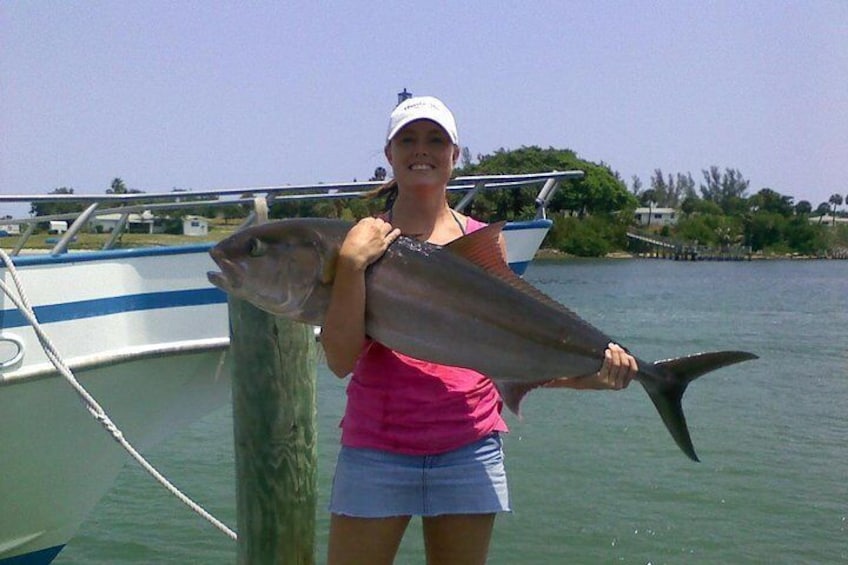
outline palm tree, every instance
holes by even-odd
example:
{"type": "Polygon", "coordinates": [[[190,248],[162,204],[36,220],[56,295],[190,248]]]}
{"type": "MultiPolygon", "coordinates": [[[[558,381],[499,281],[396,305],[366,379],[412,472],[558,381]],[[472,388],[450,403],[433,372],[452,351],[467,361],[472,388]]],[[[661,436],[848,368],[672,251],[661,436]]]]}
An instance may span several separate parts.
{"type": "Polygon", "coordinates": [[[647,206],[649,210],[647,227],[650,228],[653,207],[656,196],[656,190],[652,189],[648,189],[643,192],[639,196],[641,202],[643,206],[647,206]]]}
{"type": "Polygon", "coordinates": [[[126,186],[124,182],[121,178],[114,178],[111,184],[111,188],[106,191],[107,194],[126,194],[128,191],[126,186]]]}
{"type": "Polygon", "coordinates": [[[836,219],[836,211],[837,207],[843,205],[843,199],[841,194],[835,193],[830,197],[828,202],[833,205],[833,221],[832,223],[835,227],[836,219]]]}
{"type": "Polygon", "coordinates": [[[812,211],[812,206],[810,202],[806,200],[801,200],[795,205],[794,210],[796,215],[810,215],[812,211]]]}
{"type": "Polygon", "coordinates": [[[816,209],[816,213],[819,219],[818,224],[822,224],[823,219],[825,215],[829,212],[830,206],[828,202],[822,202],[816,209]]]}

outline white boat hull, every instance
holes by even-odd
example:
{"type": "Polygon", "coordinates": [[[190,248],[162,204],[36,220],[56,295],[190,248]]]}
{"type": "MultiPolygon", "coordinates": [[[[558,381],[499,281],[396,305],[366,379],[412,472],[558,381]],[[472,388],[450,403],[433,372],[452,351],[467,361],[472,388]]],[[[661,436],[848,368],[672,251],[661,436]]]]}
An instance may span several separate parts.
{"type": "Polygon", "coordinates": [[[519,275],[523,275],[529,265],[532,261],[542,242],[553,224],[552,220],[541,219],[519,222],[511,222],[505,225],[503,231],[507,249],[507,260],[511,268],[519,275]]]}
{"type": "MultiPolygon", "coordinates": [[[[6,557],[29,554],[42,550],[42,559],[31,558],[28,562],[48,563],[74,534],[93,507],[111,487],[116,476],[128,458],[121,448],[84,409],[75,393],[59,377],[32,378],[0,388],[0,412],[3,424],[2,453],[15,454],[3,462],[3,479],[0,483],[0,499],[4,504],[0,516],[0,564],[6,557]]],[[[226,343],[198,352],[139,359],[77,371],[77,377],[107,410],[128,439],[142,452],[174,429],[178,429],[226,402],[229,390],[226,369],[226,343]]]]}

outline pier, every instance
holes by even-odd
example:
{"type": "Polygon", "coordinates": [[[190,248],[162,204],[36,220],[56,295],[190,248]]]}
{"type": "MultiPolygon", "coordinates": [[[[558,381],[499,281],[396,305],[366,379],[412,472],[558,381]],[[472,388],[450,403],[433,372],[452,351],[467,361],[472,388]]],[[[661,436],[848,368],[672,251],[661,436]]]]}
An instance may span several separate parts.
{"type": "Polygon", "coordinates": [[[695,261],[707,260],[712,261],[728,261],[751,260],[751,247],[738,245],[722,247],[713,247],[673,240],[656,235],[645,235],[632,232],[627,232],[628,243],[631,250],[636,256],[676,260],[695,261]]]}

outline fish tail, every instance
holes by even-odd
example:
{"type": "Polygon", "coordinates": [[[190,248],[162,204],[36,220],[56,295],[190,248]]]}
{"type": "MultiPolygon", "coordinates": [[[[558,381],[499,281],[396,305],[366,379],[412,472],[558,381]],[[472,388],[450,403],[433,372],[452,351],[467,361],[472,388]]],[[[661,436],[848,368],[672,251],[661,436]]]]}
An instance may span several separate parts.
{"type": "Polygon", "coordinates": [[[640,380],[649,395],[671,435],[682,451],[693,461],[699,461],[694,449],[681,405],[682,397],[689,383],[702,375],[717,369],[747,360],[756,359],[756,355],[742,351],[719,351],[699,354],[655,362],[652,368],[664,378],[657,379],[646,379],[640,380]]]}

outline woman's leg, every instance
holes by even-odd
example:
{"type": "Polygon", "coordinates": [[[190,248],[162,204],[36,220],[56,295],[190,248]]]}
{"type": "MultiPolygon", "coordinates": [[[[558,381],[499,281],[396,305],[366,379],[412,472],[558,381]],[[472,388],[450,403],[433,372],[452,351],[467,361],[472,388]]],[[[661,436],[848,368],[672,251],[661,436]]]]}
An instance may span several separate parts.
{"type": "Polygon", "coordinates": [[[402,516],[383,518],[360,518],[331,514],[328,551],[328,565],[392,565],[406,528],[410,520],[410,516],[402,516]]]}
{"type": "Polygon", "coordinates": [[[489,544],[496,514],[469,514],[443,515],[423,518],[423,525],[425,545],[428,565],[484,565],[487,559],[489,544]]]}

